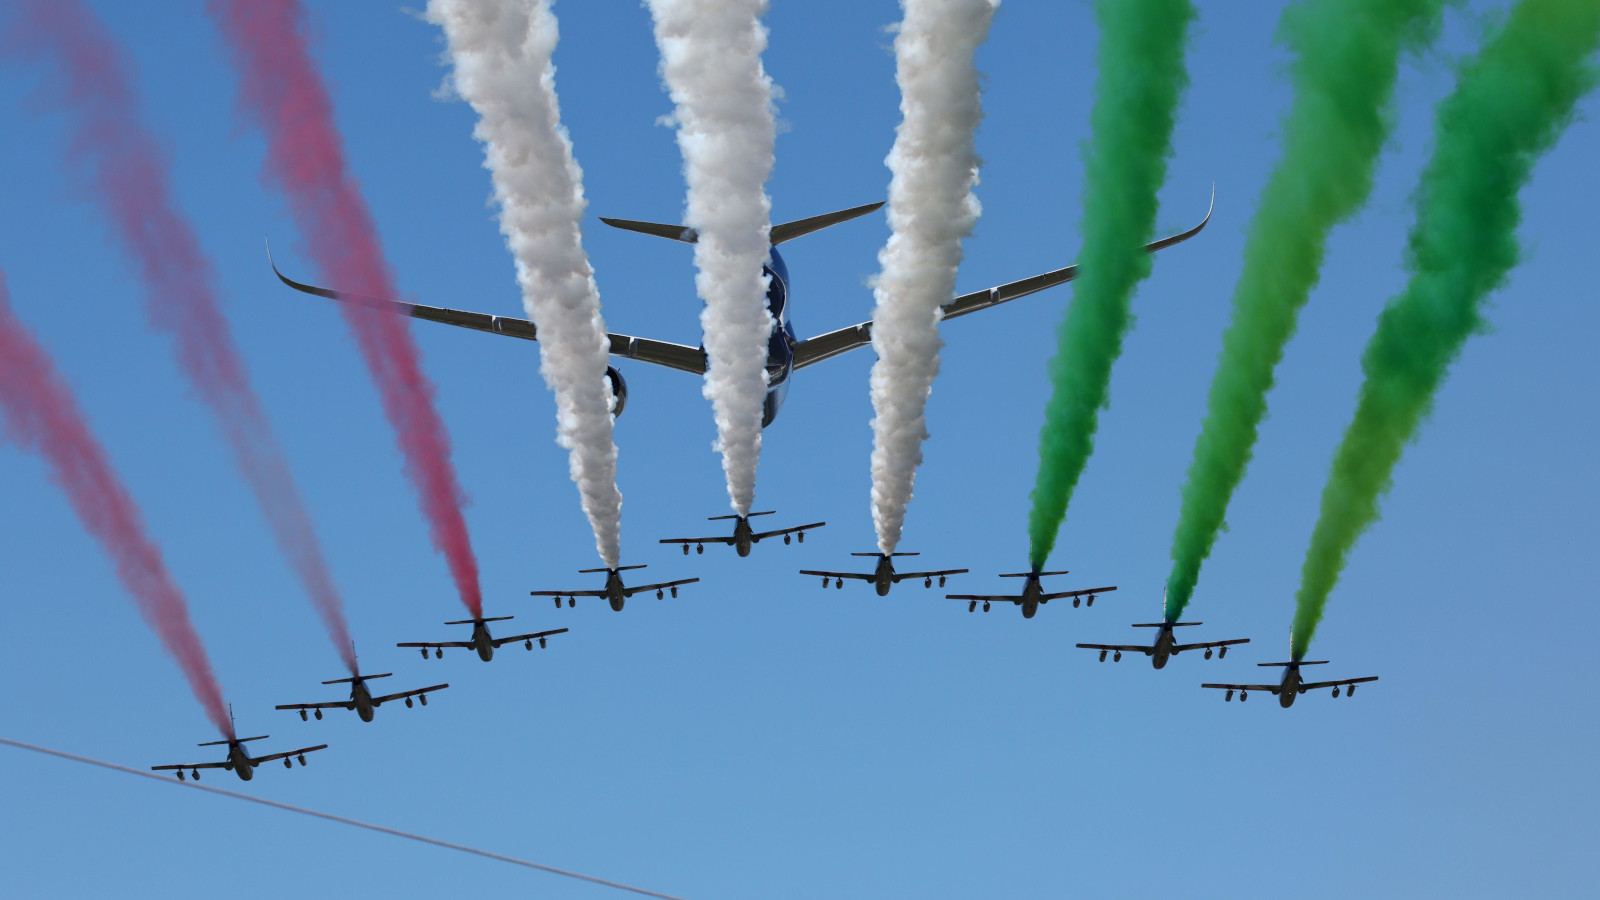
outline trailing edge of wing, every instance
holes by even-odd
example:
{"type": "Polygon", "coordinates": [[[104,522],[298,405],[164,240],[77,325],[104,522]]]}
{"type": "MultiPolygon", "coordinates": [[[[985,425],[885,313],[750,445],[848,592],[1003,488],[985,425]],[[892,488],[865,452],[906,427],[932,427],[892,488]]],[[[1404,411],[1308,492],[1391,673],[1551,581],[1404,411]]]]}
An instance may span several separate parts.
{"type": "MultiPolygon", "coordinates": [[[[1067,267],[987,289],[962,295],[941,307],[943,319],[947,320],[992,307],[1075,279],[1079,273],[1077,265],[1067,267]]],[[[794,348],[794,366],[797,370],[856,348],[871,343],[872,322],[868,321],[823,334],[797,343],[794,348]]],[[[1146,253],[1153,253],[1190,239],[1205,229],[1213,210],[1215,191],[1213,187],[1211,203],[1204,219],[1192,229],[1146,244],[1146,253]]]]}
{"type": "MultiPolygon", "coordinates": [[[[525,319],[415,304],[324,288],[295,281],[276,268],[268,246],[268,253],[273,272],[283,284],[300,292],[367,308],[479,331],[533,341],[537,341],[537,330],[533,323],[525,319]]],[[[610,332],[610,354],[701,375],[706,371],[706,356],[701,348],[610,332]]]]}

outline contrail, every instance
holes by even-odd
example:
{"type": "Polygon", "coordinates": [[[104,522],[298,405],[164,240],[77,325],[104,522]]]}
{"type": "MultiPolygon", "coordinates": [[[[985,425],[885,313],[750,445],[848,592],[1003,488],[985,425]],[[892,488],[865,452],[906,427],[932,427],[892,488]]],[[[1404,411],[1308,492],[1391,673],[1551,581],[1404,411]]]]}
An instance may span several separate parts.
{"type": "Polygon", "coordinates": [[[146,306],[153,325],[172,336],[181,370],[222,426],[223,433],[278,543],[311,599],[345,665],[355,673],[355,660],[342,605],[310,518],[245,369],[217,295],[215,275],[188,220],[178,210],[170,191],[169,161],[142,120],[126,61],[103,24],[77,0],[30,0],[24,4],[18,28],[5,41],[6,50],[49,64],[53,71],[48,91],[70,114],[72,136],[69,175],[90,179],[96,198],[126,250],[138,264],[146,289],[146,306]]]}
{"type": "Polygon", "coordinates": [[[647,0],[662,60],[661,73],[675,106],[674,115],[687,184],[686,224],[698,231],[695,253],[697,290],[705,305],[701,318],[708,361],[704,394],[712,401],[731,506],[742,516],[750,512],[761,440],[767,346],[775,325],[764,300],[767,277],[762,270],[770,255],[770,201],[763,190],[774,164],[775,126],[772,85],[760,61],[768,36],[759,18],[767,8],[766,0],[647,0]]]}
{"type": "Polygon", "coordinates": [[[147,771],[0,737],[0,744],[44,755],[154,780],[165,784],[245,801],[436,846],[624,891],[665,900],[682,900],[673,896],[618,882],[520,859],[370,823],[197,783],[173,780],[147,771]]]}
{"type": "Polygon", "coordinates": [[[1335,456],[1303,567],[1292,634],[1292,657],[1303,658],[1355,540],[1379,517],[1378,501],[1391,485],[1394,466],[1432,408],[1433,396],[1468,338],[1486,327],[1481,311],[1487,296],[1503,284],[1520,254],[1515,232],[1521,213],[1517,195],[1541,155],[1555,143],[1571,119],[1576,102],[1594,86],[1597,72],[1591,58],[1600,42],[1600,5],[1591,0],[1521,0],[1477,55],[1461,69],[1455,91],[1437,107],[1433,153],[1416,192],[1417,217],[1408,239],[1407,266],[1412,274],[1405,291],[1389,301],[1361,358],[1365,376],[1355,413],[1335,456]]]}
{"type": "Polygon", "coordinates": [[[1095,6],[1099,37],[1096,95],[1091,115],[1092,135],[1085,148],[1082,274],[1075,284],[1074,298],[1058,333],[1058,348],[1049,368],[1053,387],[1040,437],[1040,461],[1029,520],[1031,566],[1039,570],[1051,553],[1073,493],[1092,451],[1099,411],[1108,405],[1110,373],[1132,319],[1130,304],[1133,289],[1150,271],[1151,261],[1140,248],[1153,232],[1157,203],[1156,194],[1165,177],[1178,105],[1189,80],[1183,59],[1189,24],[1196,14],[1189,0],[1097,0],[1095,6]]]}
{"type": "Polygon", "coordinates": [[[228,710],[203,645],[190,619],[187,603],[166,568],[160,551],[146,534],[137,506],[111,465],[102,446],[93,435],[71,389],[60,376],[49,356],[12,311],[4,276],[0,272],[0,410],[5,427],[0,434],[43,457],[83,525],[102,544],[126,590],[134,597],[139,612],[177,663],[212,724],[226,737],[235,737],[228,710]]]}
{"type": "Polygon", "coordinates": [[[454,67],[453,86],[480,116],[474,135],[482,142],[500,206],[500,227],[515,258],[525,311],[537,328],[542,375],[557,399],[559,444],[569,450],[569,469],[594,532],[599,554],[609,569],[619,565],[621,496],[616,483],[617,448],[614,443],[608,381],[609,342],[593,272],[581,242],[580,223],[587,205],[570,139],[561,123],[551,58],[559,34],[548,0],[431,0],[427,19],[445,30],[454,67]]]}
{"type": "Polygon", "coordinates": [[[964,240],[976,223],[981,208],[972,193],[980,163],[973,144],[982,113],[974,54],[987,35],[998,0],[902,0],[903,18],[894,42],[903,118],[886,162],[891,171],[888,219],[893,232],[878,258],[882,270],[876,281],[872,339],[877,356],[870,379],[873,407],[872,508],[880,553],[893,553],[899,541],[927,433],[924,410],[940,365],[939,306],[952,298],[964,240]]]}
{"type": "Polygon", "coordinates": [[[1307,0],[1285,10],[1278,33],[1296,55],[1289,72],[1296,96],[1283,128],[1283,152],[1264,189],[1248,233],[1242,272],[1234,290],[1232,317],[1209,392],[1206,417],[1195,443],[1171,550],[1173,564],[1167,583],[1165,619],[1176,622],[1192,595],[1202,567],[1224,525],[1227,507],[1249,464],[1274,382],[1274,371],[1296,329],[1298,315],[1318,281],[1326,239],[1332,228],[1357,212],[1369,196],[1379,153],[1389,134],[1393,116],[1390,107],[1402,50],[1426,44],[1436,33],[1444,0],[1307,0]]]}
{"type": "MultiPolygon", "coordinates": [[[[383,255],[371,216],[347,167],[327,91],[310,57],[298,0],[208,0],[207,7],[228,41],[241,76],[240,99],[245,110],[267,137],[266,174],[284,193],[301,232],[305,248],[325,280],[371,296],[396,296],[392,273],[383,255]]],[[[433,403],[434,386],[421,369],[418,350],[403,317],[373,313],[356,306],[339,305],[377,387],[423,509],[435,547],[444,554],[461,599],[475,618],[483,615],[478,569],[462,510],[466,501],[454,468],[447,431],[433,403]]]]}

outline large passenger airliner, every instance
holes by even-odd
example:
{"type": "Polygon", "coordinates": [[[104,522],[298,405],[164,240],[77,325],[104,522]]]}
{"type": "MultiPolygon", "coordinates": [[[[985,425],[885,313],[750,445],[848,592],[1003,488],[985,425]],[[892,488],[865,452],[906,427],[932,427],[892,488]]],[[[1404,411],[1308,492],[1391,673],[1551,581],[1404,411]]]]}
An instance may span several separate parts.
{"type": "MultiPolygon", "coordinates": [[[[874,211],[884,205],[880,202],[772,226],[770,230],[771,256],[763,271],[769,280],[766,303],[776,324],[769,343],[766,371],[768,388],[763,409],[763,428],[774,421],[787,393],[790,378],[795,371],[871,343],[873,323],[869,321],[799,340],[790,318],[790,275],[776,245],[874,211]]],[[[536,326],[525,318],[500,316],[410,303],[309,285],[288,278],[272,264],[274,273],[286,285],[301,292],[460,327],[528,340],[537,340],[536,326]]],[[[611,355],[649,363],[704,376],[708,364],[704,348],[613,333],[609,334],[611,355]]],[[[1076,265],[959,296],[942,306],[944,320],[983,310],[1073,280],[1080,272],[1076,265]]],[[[696,230],[682,226],[601,217],[601,221],[614,227],[693,244],[699,239],[696,230]]],[[[614,398],[613,415],[620,415],[627,400],[626,382],[616,367],[608,367],[607,375],[614,398]]],[[[1209,208],[1205,218],[1195,228],[1147,244],[1143,250],[1152,253],[1184,241],[1201,232],[1212,214],[1209,208]]]]}

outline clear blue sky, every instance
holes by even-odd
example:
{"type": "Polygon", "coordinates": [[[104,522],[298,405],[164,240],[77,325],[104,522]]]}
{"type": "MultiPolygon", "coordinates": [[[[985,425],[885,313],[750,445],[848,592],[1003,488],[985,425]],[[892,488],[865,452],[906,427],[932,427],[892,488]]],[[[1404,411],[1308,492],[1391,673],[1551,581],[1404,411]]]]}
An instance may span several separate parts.
{"type": "MultiPolygon", "coordinates": [[[[824,593],[796,569],[841,566],[874,543],[868,507],[868,350],[802,372],[766,441],[756,503],[786,522],[828,520],[804,545],[682,557],[656,539],[699,532],[727,507],[708,405],[690,375],[629,364],[630,404],[619,425],[625,563],[650,563],[644,575],[703,578],[676,600],[557,610],[526,591],[582,585],[595,557],[530,344],[416,323],[467,491],[489,614],[571,631],[542,653],[422,661],[395,641],[440,639],[462,611],[426,535],[372,386],[336,311],[273,282],[261,245],[271,235],[287,272],[312,276],[280,199],[258,180],[262,142],[234,111],[234,76],[201,2],[95,3],[136,64],[146,115],[173,155],[177,191],[215,261],[248,363],[324,538],[367,670],[395,671],[394,684],[452,683],[429,707],[305,723],[272,705],[336,697],[340,664],[270,538],[207,413],[179,378],[167,341],[146,326],[142,288],[93,205],[64,177],[62,121],[30,111],[32,71],[0,67],[0,257],[17,309],[59,360],[167,554],[246,732],[333,747],[302,770],[263,769],[249,786],[216,772],[206,782],[694,897],[1240,896],[1575,895],[1592,888],[1597,721],[1592,633],[1597,389],[1595,96],[1524,191],[1527,258],[1492,302],[1493,333],[1470,343],[1333,600],[1312,652],[1335,676],[1382,675],[1353,700],[1226,704],[1199,681],[1254,677],[1254,661],[1283,659],[1298,571],[1331,452],[1354,404],[1360,350],[1384,301],[1401,288],[1410,192],[1430,146],[1431,112],[1497,1],[1454,10],[1441,49],[1403,68],[1396,133],[1369,208],[1333,235],[1324,278],[1288,351],[1255,462],[1190,608],[1210,638],[1253,637],[1226,661],[1100,664],[1074,641],[1124,641],[1159,612],[1173,522],[1250,215],[1289,95],[1266,4],[1204,3],[1189,56],[1192,79],[1159,220],[1173,230],[1199,218],[1214,178],[1218,212],[1202,237],[1162,254],[1144,286],[1098,442],[1054,559],[1072,586],[1120,585],[1091,610],[1052,605],[1028,622],[1010,608],[982,615],[909,584],[880,599],[860,584],[824,593]]],[[[528,892],[549,897],[605,897],[604,889],[0,749],[0,866],[8,897],[528,892]]],[[[0,444],[0,676],[7,687],[0,734],[136,766],[202,758],[211,728],[37,459],[0,444]]],[[[465,104],[436,101],[442,46],[437,31],[396,4],[317,2],[311,16],[351,158],[405,293],[419,301],[513,315],[521,308],[465,104]]],[[[1054,326],[1072,295],[1064,287],[953,323],[929,411],[931,437],[902,546],[930,564],[972,568],[951,589],[991,592],[1026,562],[1025,521],[1054,326]]],[[[1074,258],[1096,36],[1089,4],[1007,0],[983,49],[982,216],[958,282],[968,291],[1061,266],[1074,258]]],[[[779,221],[883,199],[898,99],[885,26],[899,19],[894,1],[775,3],[766,65],[785,93],[772,196],[779,221]]],[[[564,0],[557,82],[594,214],[674,221],[684,189],[646,10],[635,0],[564,0]]],[[[586,236],[612,330],[692,343],[699,337],[689,250],[589,221],[586,236]]],[[[865,319],[885,221],[877,215],[786,245],[799,332],[816,333],[865,319]]]]}

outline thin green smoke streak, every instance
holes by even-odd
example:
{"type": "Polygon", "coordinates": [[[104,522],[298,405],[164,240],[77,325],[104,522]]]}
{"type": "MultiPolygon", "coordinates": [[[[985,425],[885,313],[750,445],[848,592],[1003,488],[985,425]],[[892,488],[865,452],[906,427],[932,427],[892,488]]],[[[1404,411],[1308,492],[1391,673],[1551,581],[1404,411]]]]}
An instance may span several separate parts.
{"type": "Polygon", "coordinates": [[[1176,622],[1192,595],[1202,566],[1224,526],[1226,509],[1250,462],[1278,364],[1296,330],[1298,316],[1319,279],[1326,238],[1333,227],[1358,212],[1369,196],[1379,154],[1391,131],[1390,107],[1402,51],[1426,44],[1436,32],[1444,0],[1306,0],[1285,10],[1277,35],[1296,55],[1289,74],[1296,96],[1284,123],[1282,156],[1264,188],[1247,236],[1243,270],[1234,290],[1232,315],[1208,397],[1206,416],[1194,447],[1172,543],[1165,618],[1176,622]]]}
{"type": "Polygon", "coordinates": [[[1518,195],[1539,156],[1559,138],[1577,102],[1596,82],[1591,56],[1600,40],[1600,4],[1592,0],[1521,0],[1478,56],[1463,67],[1454,93],[1439,105],[1435,127],[1435,149],[1416,194],[1417,218],[1409,238],[1407,289],[1387,305],[1361,360],[1365,374],[1355,415],[1336,454],[1302,572],[1292,636],[1292,656],[1303,658],[1355,540],[1379,517],[1378,501],[1390,486],[1393,468],[1431,410],[1434,394],[1468,337],[1483,329],[1482,303],[1504,280],[1520,256],[1515,230],[1521,216],[1518,195]]]}
{"type": "Polygon", "coordinates": [[[1048,368],[1053,387],[1040,437],[1040,462],[1029,520],[1030,562],[1039,569],[1053,548],[1070,499],[1092,450],[1099,410],[1107,405],[1110,371],[1131,321],[1130,299],[1134,286],[1150,272],[1150,261],[1140,248],[1154,230],[1157,190],[1164,181],[1177,109],[1188,79],[1183,56],[1193,9],[1189,0],[1097,0],[1099,66],[1090,140],[1085,145],[1084,245],[1080,257],[1084,273],[1076,283],[1073,301],[1058,333],[1058,349],[1048,368]]]}

